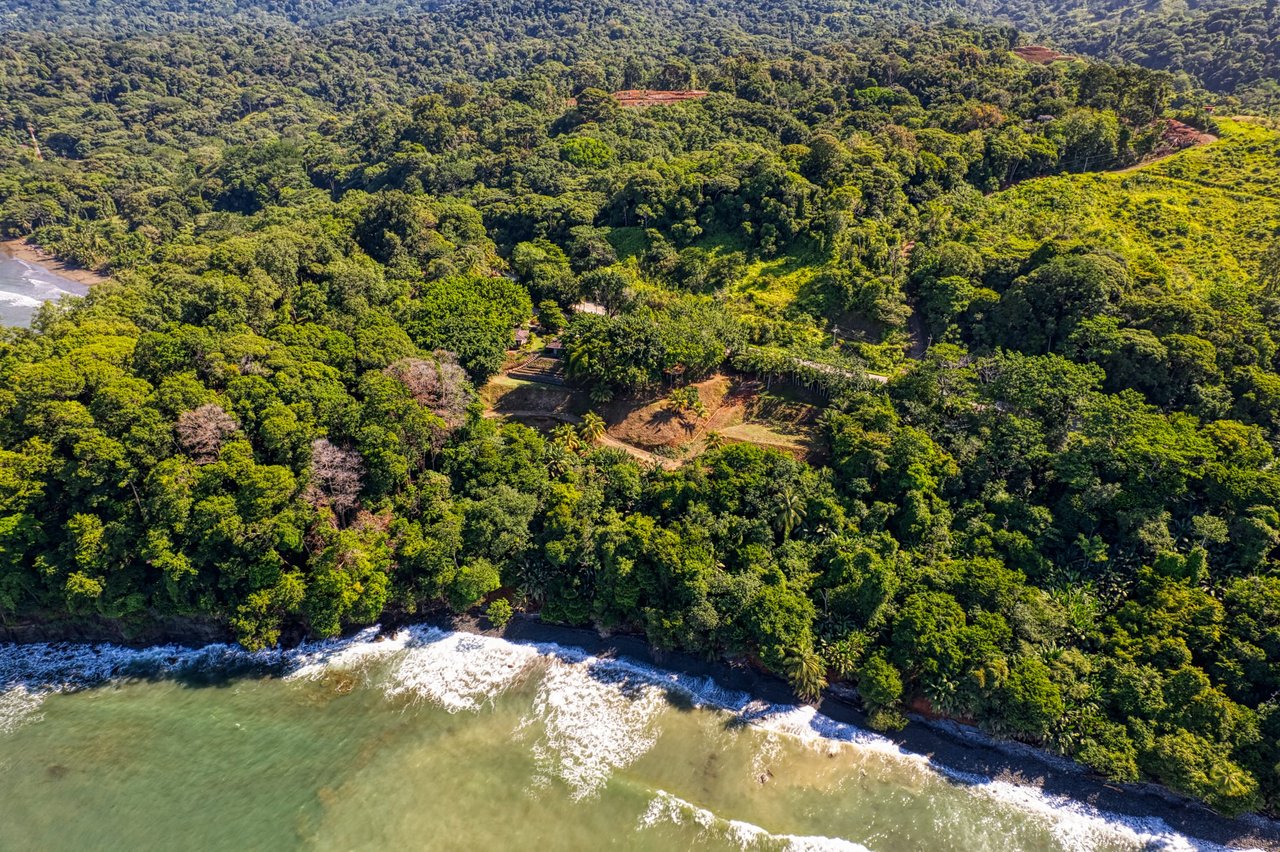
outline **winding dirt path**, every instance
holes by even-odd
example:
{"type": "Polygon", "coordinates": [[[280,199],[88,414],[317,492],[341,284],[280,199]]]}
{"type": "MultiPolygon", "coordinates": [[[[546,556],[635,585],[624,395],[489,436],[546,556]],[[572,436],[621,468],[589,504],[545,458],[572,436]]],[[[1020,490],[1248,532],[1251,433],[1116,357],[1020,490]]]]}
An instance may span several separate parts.
{"type": "MultiPolygon", "coordinates": [[[[681,467],[682,461],[658,455],[619,440],[605,432],[598,444],[621,450],[639,460],[670,470],[681,467]]],[[[576,425],[582,423],[582,418],[573,414],[562,412],[527,409],[502,410],[486,410],[484,416],[488,418],[536,418],[551,419],[576,425]]]]}

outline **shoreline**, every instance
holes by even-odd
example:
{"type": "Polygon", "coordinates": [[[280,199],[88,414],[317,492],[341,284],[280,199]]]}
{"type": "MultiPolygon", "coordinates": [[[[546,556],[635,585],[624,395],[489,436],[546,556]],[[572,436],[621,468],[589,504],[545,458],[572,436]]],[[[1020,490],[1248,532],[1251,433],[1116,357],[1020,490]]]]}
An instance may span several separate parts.
{"type": "MultiPolygon", "coordinates": [[[[1114,783],[1093,774],[1087,768],[1064,757],[1027,744],[992,737],[971,726],[909,714],[909,724],[901,732],[876,733],[906,752],[924,756],[935,770],[958,786],[1003,781],[1034,788],[1051,797],[1058,797],[1128,820],[1158,820],[1193,842],[1202,841],[1230,848],[1253,848],[1280,852],[1280,822],[1255,814],[1232,819],[1154,783],[1114,783]]],[[[604,636],[591,629],[546,624],[536,616],[519,614],[501,630],[493,629],[485,619],[472,616],[427,615],[407,619],[387,612],[378,634],[386,637],[407,626],[422,625],[498,638],[519,643],[556,644],[606,658],[624,657],[652,667],[712,680],[723,688],[747,694],[771,704],[802,704],[783,680],[733,660],[718,657],[714,660],[652,648],[642,637],[624,634],[604,636]]],[[[194,648],[231,642],[224,626],[212,620],[172,618],[133,636],[118,623],[77,624],[57,623],[0,625],[0,643],[33,644],[111,644],[138,649],[168,643],[194,648]]],[[[871,731],[865,715],[848,690],[838,686],[825,692],[816,711],[835,721],[871,731]]],[[[285,635],[281,647],[298,646],[302,635],[285,635]]]]}
{"type": "Polygon", "coordinates": [[[71,265],[56,258],[43,249],[28,242],[25,237],[0,241],[0,256],[6,255],[20,261],[26,262],[39,267],[53,274],[73,282],[87,286],[92,286],[109,282],[110,277],[82,267],[71,265]]]}
{"type": "MultiPolygon", "coordinates": [[[[1229,818],[1155,783],[1118,783],[1093,775],[1086,767],[1046,750],[1015,741],[995,739],[975,728],[947,720],[931,720],[909,712],[909,723],[902,731],[889,733],[873,732],[865,713],[846,696],[828,688],[816,706],[818,712],[834,720],[878,734],[905,751],[925,756],[933,768],[956,784],[969,784],[960,774],[1029,786],[1126,819],[1158,819],[1193,842],[1205,841],[1229,848],[1280,850],[1280,822],[1258,815],[1229,818]]],[[[480,634],[517,642],[550,643],[577,648],[599,657],[626,657],[654,667],[712,679],[721,686],[776,704],[802,704],[784,680],[723,658],[712,661],[677,652],[663,652],[650,646],[642,637],[626,635],[602,636],[592,629],[545,624],[535,617],[518,615],[502,630],[495,630],[476,617],[428,618],[421,622],[456,631],[480,634]]],[[[403,625],[389,622],[382,632],[391,633],[403,625]]]]}

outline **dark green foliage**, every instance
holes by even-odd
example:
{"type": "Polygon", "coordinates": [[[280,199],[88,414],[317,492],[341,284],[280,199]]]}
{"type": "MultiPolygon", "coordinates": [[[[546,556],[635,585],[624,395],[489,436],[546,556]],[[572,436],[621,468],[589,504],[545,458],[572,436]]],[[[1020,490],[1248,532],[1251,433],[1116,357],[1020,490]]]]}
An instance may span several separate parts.
{"type": "Polygon", "coordinates": [[[513,343],[513,329],[532,315],[531,301],[527,292],[503,278],[482,278],[473,276],[465,278],[447,278],[424,285],[406,311],[405,330],[419,347],[428,351],[440,349],[455,353],[464,367],[477,379],[487,378],[501,368],[504,351],[513,343]]]}
{"type": "MultiPolygon", "coordinates": [[[[33,328],[0,334],[0,616],[7,620],[216,617],[248,648],[269,647],[293,632],[326,637],[395,613],[479,607],[500,628],[520,600],[549,620],[640,632],[659,647],[749,656],[815,699],[830,677],[855,680],[875,726],[892,730],[920,705],[1061,751],[1116,779],[1154,778],[1227,812],[1280,807],[1280,560],[1280,361],[1276,274],[1275,133],[1223,119],[1224,141],[1122,176],[1078,174],[1132,163],[1154,149],[1158,119],[1177,116],[1208,126],[1204,95],[1183,77],[1088,61],[1037,67],[1009,55],[1019,36],[1008,28],[901,22],[889,33],[825,4],[664,3],[462,4],[206,2],[0,3],[0,229],[114,276],[85,299],[43,309],[33,328]],[[484,417],[473,388],[496,372],[536,303],[542,327],[562,334],[570,383],[597,402],[641,391],[701,420],[697,381],[729,366],[822,409],[813,463],[721,438],[677,469],[651,468],[608,446],[595,415],[554,435],[484,417]],[[622,109],[606,92],[640,86],[708,89],[704,99],[643,110],[622,109]],[[1074,231],[1051,217],[1065,210],[1086,222],[1074,231]],[[564,316],[584,298],[607,308],[564,316]]],[[[1167,16],[1142,63],[1210,70],[1191,23],[1241,20],[1261,34],[1253,9],[1213,5],[1167,16]]],[[[1058,25],[1059,2],[1009,9],[975,1],[961,8],[1058,25]]],[[[1085,44],[1130,26],[1118,11],[1070,37],[1085,44]]],[[[1266,63],[1218,69],[1214,85],[1265,77],[1266,63]]],[[[892,15],[934,21],[935,9],[908,3],[892,15]]]]}

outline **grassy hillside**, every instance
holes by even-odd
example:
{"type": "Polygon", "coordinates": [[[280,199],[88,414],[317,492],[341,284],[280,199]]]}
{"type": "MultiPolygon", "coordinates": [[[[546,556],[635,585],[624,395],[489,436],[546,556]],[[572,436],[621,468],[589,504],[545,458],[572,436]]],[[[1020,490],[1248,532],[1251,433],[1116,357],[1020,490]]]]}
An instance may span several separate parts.
{"type": "Polygon", "coordinates": [[[1113,249],[1130,258],[1136,281],[1204,292],[1216,285],[1239,285],[1256,275],[1259,256],[1280,226],[1280,132],[1252,122],[1221,120],[1222,136],[1218,142],[1125,172],[1063,175],[1025,182],[990,197],[969,230],[968,238],[993,264],[1025,258],[1047,239],[1075,239],[1098,248],[1113,249]]]}

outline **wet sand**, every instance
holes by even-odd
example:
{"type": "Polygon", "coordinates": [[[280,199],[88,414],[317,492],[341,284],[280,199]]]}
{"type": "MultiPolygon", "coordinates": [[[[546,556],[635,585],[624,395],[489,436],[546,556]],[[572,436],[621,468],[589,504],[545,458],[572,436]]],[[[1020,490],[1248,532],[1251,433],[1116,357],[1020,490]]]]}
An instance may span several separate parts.
{"type": "Polygon", "coordinates": [[[55,258],[47,252],[23,239],[0,241],[0,256],[9,256],[38,266],[56,275],[74,282],[89,286],[106,282],[109,277],[88,269],[68,264],[55,258]]]}

